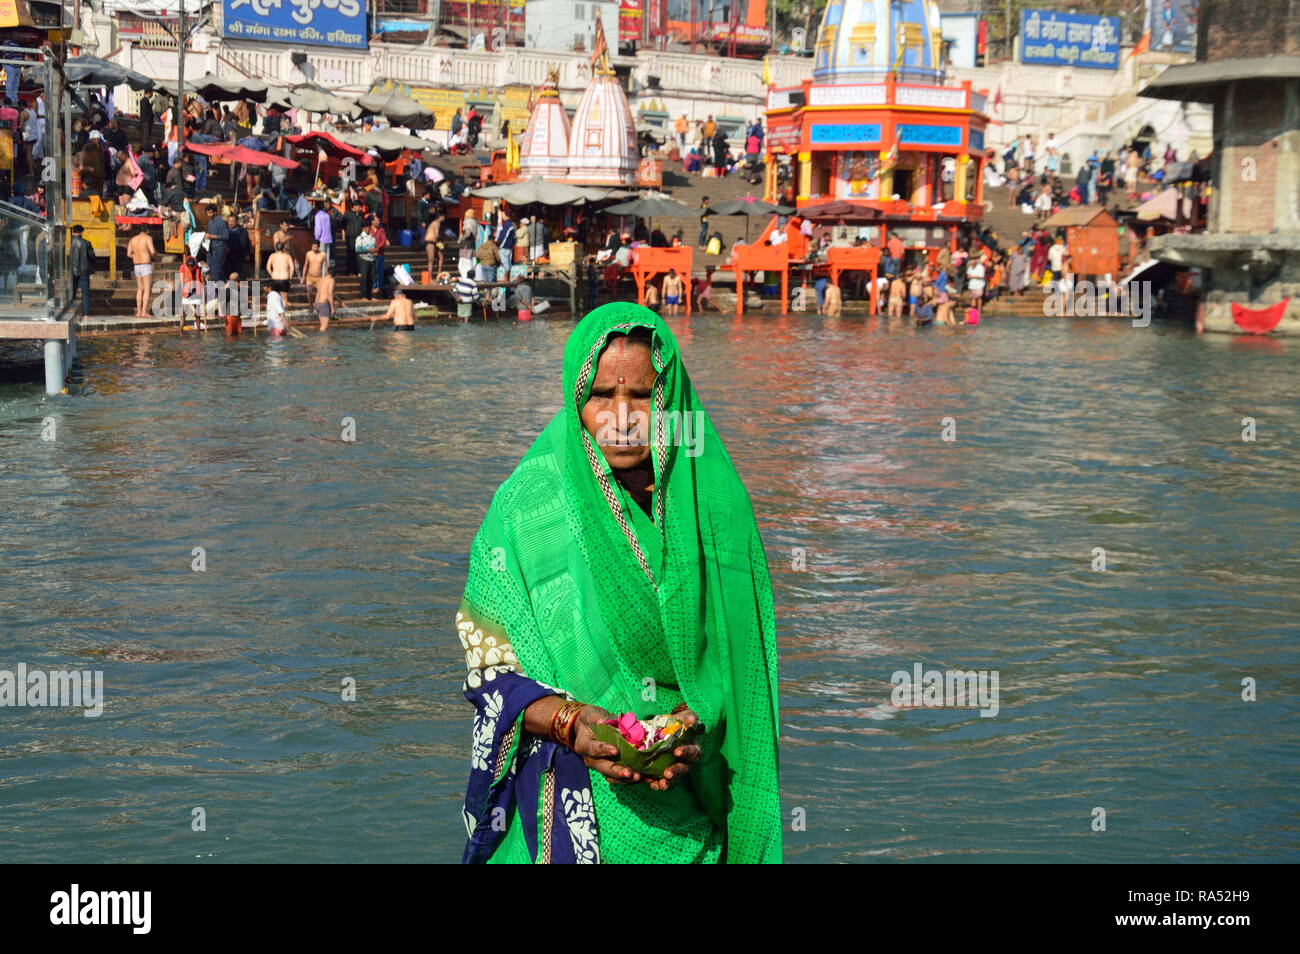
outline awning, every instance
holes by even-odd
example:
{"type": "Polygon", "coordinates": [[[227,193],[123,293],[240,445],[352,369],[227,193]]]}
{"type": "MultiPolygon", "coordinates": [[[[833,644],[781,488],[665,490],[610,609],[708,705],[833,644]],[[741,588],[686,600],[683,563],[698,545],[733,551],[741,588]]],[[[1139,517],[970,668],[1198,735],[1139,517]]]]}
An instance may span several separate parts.
{"type": "Polygon", "coordinates": [[[1156,288],[1162,287],[1168,283],[1175,273],[1186,270],[1189,266],[1167,262],[1157,259],[1151,258],[1135,266],[1128,274],[1121,278],[1118,284],[1124,286],[1139,279],[1145,282],[1149,282],[1156,288]]]}
{"type": "Polygon", "coordinates": [[[1175,65],[1168,68],[1138,94],[1143,97],[1181,101],[1214,102],[1218,88],[1230,82],[1241,80],[1283,80],[1300,78],[1300,56],[1266,56],[1202,61],[1196,63],[1175,65]]]}
{"type": "Polygon", "coordinates": [[[724,201],[709,207],[709,213],[726,216],[733,215],[744,215],[752,217],[766,217],[774,214],[781,215],[788,215],[797,211],[792,207],[781,205],[775,205],[754,197],[745,197],[736,199],[724,201]]]}
{"type": "Polygon", "coordinates": [[[368,132],[349,132],[341,133],[339,138],[345,143],[363,150],[374,149],[389,156],[397,154],[404,150],[421,151],[428,149],[439,150],[440,144],[391,129],[375,129],[368,132]]]}
{"type": "Polygon", "coordinates": [[[99,57],[82,55],[67,59],[64,64],[64,74],[70,83],[88,86],[114,87],[120,85],[126,85],[137,91],[149,90],[155,88],[155,81],[138,72],[99,57]]]}
{"type": "Polygon", "coordinates": [[[632,216],[640,218],[700,218],[702,209],[692,208],[668,197],[640,197],[607,208],[603,211],[611,214],[632,216]]]}
{"type": "Polygon", "coordinates": [[[300,164],[291,159],[272,153],[252,149],[237,145],[229,146],[225,157],[232,162],[243,163],[247,165],[266,166],[274,165],[289,169],[300,169],[300,164]]]}
{"type": "Polygon", "coordinates": [[[245,99],[261,103],[265,101],[269,87],[264,81],[248,78],[229,78],[210,73],[206,73],[193,81],[186,80],[186,88],[196,92],[204,99],[211,102],[245,99]]]}
{"type": "Polygon", "coordinates": [[[396,85],[386,91],[373,91],[358,99],[356,104],[368,112],[386,117],[392,123],[414,129],[422,129],[433,128],[435,116],[433,111],[419,104],[396,85]]]}
{"type": "Polygon", "coordinates": [[[471,194],[481,197],[499,199],[516,206],[537,203],[552,205],[583,204],[587,202],[626,197],[637,194],[625,190],[584,187],[548,181],[537,176],[529,179],[495,185],[473,190],[471,194]]]}
{"type": "Polygon", "coordinates": [[[364,164],[373,164],[373,159],[363,150],[345,143],[328,133],[319,130],[296,135],[288,135],[283,137],[286,142],[297,144],[301,143],[312,144],[334,158],[352,157],[360,161],[364,164]]]}
{"type": "Polygon", "coordinates": [[[881,217],[880,211],[874,208],[842,200],[834,200],[805,207],[798,210],[798,214],[805,218],[812,219],[866,220],[873,220],[881,217]]]}
{"type": "Polygon", "coordinates": [[[1178,221],[1178,205],[1181,198],[1183,205],[1183,217],[1185,221],[1192,217],[1193,208],[1192,199],[1180,196],[1178,190],[1174,188],[1167,188],[1156,196],[1140,205],[1136,213],[1138,220],[1145,222],[1155,221],[1161,219],[1172,221],[1178,221]]]}
{"type": "Polygon", "coordinates": [[[287,103],[289,107],[316,113],[327,113],[354,120],[361,115],[362,108],[353,101],[338,95],[312,83],[303,83],[292,88],[285,93],[278,89],[273,91],[274,100],[279,103],[287,103]]]}
{"type": "Polygon", "coordinates": [[[262,166],[278,165],[287,169],[300,169],[299,163],[282,156],[227,143],[194,143],[186,141],[185,147],[191,151],[233,163],[262,166]]]}

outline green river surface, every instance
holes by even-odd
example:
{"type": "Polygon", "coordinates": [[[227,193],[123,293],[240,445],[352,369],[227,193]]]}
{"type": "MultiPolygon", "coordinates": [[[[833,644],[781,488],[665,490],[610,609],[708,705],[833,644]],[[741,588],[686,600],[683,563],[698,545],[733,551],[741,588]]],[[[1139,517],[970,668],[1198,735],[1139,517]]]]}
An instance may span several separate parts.
{"type": "MultiPolygon", "coordinates": [[[[1105,320],[988,319],[976,329],[892,328],[873,318],[673,318],[689,370],[752,496],[772,568],[779,626],[783,811],[787,861],[1300,861],[1297,713],[1300,569],[1295,550],[1300,494],[1300,342],[1211,336],[1105,320]],[[892,673],[922,668],[997,671],[1000,709],[894,707],[892,673]],[[1255,419],[1256,441],[1243,441],[1243,417],[1255,419]]],[[[528,323],[423,325],[413,336],[356,327],[296,340],[161,335],[85,340],[70,396],[46,398],[37,384],[0,384],[0,669],[102,669],[106,704],[100,719],[69,708],[0,708],[0,850],[7,861],[328,862],[458,861],[465,837],[459,805],[467,775],[472,710],[460,694],[464,658],[453,629],[471,539],[495,490],[558,406],[566,321],[528,323]],[[344,679],[356,679],[356,702],[341,701],[344,679]],[[194,547],[206,549],[206,572],[192,570],[194,547]],[[195,807],[206,812],[206,831],[191,830],[195,807]],[[355,420],[355,442],[343,441],[343,418],[355,420]]]]}

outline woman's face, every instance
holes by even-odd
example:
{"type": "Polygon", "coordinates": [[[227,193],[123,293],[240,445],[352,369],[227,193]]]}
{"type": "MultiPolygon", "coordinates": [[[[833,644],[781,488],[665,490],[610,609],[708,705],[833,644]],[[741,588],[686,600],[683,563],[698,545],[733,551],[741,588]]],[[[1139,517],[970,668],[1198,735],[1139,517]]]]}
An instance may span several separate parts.
{"type": "Polygon", "coordinates": [[[599,359],[590,397],[581,414],[582,425],[597,442],[611,468],[620,470],[643,465],[649,460],[650,403],[655,377],[649,346],[642,342],[633,342],[626,337],[613,338],[599,359]]]}

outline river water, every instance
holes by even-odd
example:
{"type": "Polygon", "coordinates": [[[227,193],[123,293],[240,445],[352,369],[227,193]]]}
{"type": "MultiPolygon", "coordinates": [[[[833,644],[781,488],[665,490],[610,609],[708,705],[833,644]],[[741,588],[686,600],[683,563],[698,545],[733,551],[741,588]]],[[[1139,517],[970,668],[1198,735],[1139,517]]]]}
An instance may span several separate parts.
{"type": "MultiPolygon", "coordinates": [[[[1296,861],[1300,854],[1296,713],[1300,571],[1293,548],[1300,497],[1300,393],[1295,342],[1240,340],[1107,321],[991,319],[976,329],[891,329],[872,319],[675,318],[687,365],[754,500],[772,568],[780,627],[783,799],[787,861],[1296,861]],[[997,672],[1000,709],[895,707],[891,675],[921,668],[997,672]],[[1256,441],[1242,441],[1243,417],[1255,419],[1256,441]]],[[[471,538],[495,488],[559,404],[559,369],[567,322],[423,327],[414,336],[345,328],[303,341],[160,335],[83,341],[80,377],[68,397],[45,399],[36,386],[0,385],[0,667],[102,669],[106,709],[97,720],[70,709],[0,708],[0,846],[10,861],[457,861],[471,711],[459,694],[464,659],[452,629],[471,538]],[[340,701],[345,679],[355,679],[356,702],[340,701]]]]}

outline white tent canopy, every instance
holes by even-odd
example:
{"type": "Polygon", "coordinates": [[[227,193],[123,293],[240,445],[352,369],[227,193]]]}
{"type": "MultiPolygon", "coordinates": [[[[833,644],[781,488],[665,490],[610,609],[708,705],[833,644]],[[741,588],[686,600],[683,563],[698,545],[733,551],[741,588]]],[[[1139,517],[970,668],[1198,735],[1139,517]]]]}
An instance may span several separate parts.
{"type": "Polygon", "coordinates": [[[577,186],[544,180],[539,175],[525,180],[494,185],[472,190],[473,195],[488,198],[501,199],[512,205],[524,205],[534,203],[549,205],[583,204],[588,201],[598,201],[606,199],[623,198],[638,194],[625,190],[577,186]]]}

